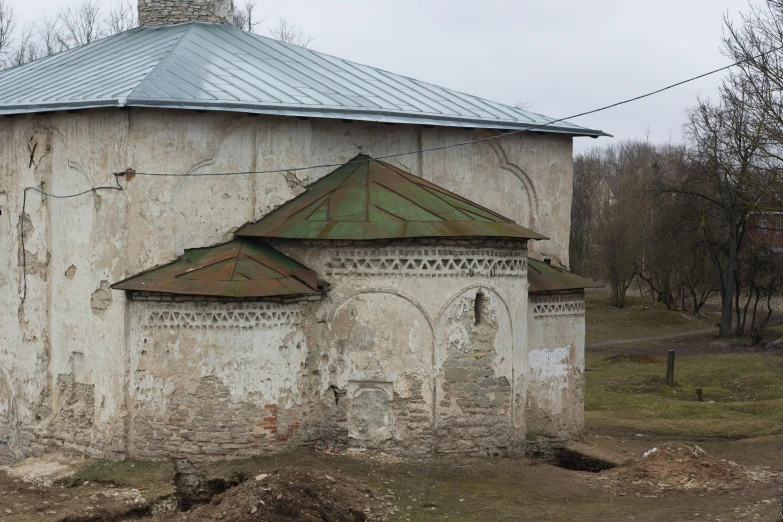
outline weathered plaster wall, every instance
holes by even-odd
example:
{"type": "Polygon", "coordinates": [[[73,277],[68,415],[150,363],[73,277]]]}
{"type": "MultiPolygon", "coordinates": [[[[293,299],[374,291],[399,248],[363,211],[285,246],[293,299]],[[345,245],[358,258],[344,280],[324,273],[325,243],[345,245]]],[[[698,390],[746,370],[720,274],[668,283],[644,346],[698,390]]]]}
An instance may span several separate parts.
{"type": "Polygon", "coordinates": [[[254,455],[273,444],[281,430],[276,418],[278,409],[286,410],[303,397],[296,377],[306,360],[308,350],[304,336],[299,330],[303,305],[259,302],[237,303],[208,302],[135,301],[129,304],[130,385],[129,389],[130,419],[129,454],[139,458],[243,456],[254,455]]]}
{"type": "Polygon", "coordinates": [[[358,246],[313,242],[303,245],[290,242],[275,242],[281,250],[325,274],[332,286],[326,300],[292,304],[219,302],[202,298],[192,303],[187,297],[143,296],[129,303],[130,386],[129,391],[129,455],[142,458],[188,458],[241,456],[282,449],[288,444],[338,444],[413,455],[452,453],[484,455],[521,451],[523,431],[515,426],[513,388],[515,381],[514,354],[524,351],[525,325],[526,252],[524,244],[463,242],[436,246],[400,241],[358,246]]]}
{"type": "Polygon", "coordinates": [[[482,242],[395,242],[364,245],[275,241],[271,244],[322,274],[331,284],[331,290],[314,315],[316,327],[305,326],[311,352],[319,363],[320,389],[344,392],[348,426],[348,444],[398,453],[428,455],[435,453],[504,454],[520,451],[524,435],[524,403],[520,401],[527,366],[523,348],[527,337],[527,276],[526,249],[518,243],[482,242]],[[475,323],[475,300],[478,293],[483,294],[482,321],[475,323]],[[356,428],[355,418],[364,426],[356,428]]]}
{"type": "MultiPolygon", "coordinates": [[[[376,156],[474,138],[482,133],[452,129],[431,129],[409,126],[175,111],[109,109],[0,118],[0,335],[0,369],[4,373],[12,404],[4,414],[0,400],[0,439],[14,455],[29,454],[50,441],[108,456],[123,455],[128,447],[129,378],[134,364],[127,348],[133,333],[124,294],[108,290],[108,283],[171,260],[187,248],[206,246],[228,238],[239,225],[259,217],[299,193],[304,185],[328,173],[330,169],[293,173],[222,177],[138,177],[122,183],[124,191],[101,190],[71,199],[53,199],[28,190],[25,218],[20,218],[24,187],[34,186],[59,195],[115,185],[114,173],[130,167],[145,172],[198,173],[257,170],[345,161],[360,152],[376,156]],[[20,227],[24,223],[28,297],[23,304],[20,227]]],[[[455,149],[455,154],[439,153],[403,157],[393,162],[554,238],[533,248],[567,262],[571,175],[571,141],[570,137],[524,134],[506,137],[490,145],[455,149]]],[[[435,391],[411,377],[393,391],[420,409],[427,407],[435,391]]],[[[400,289],[402,295],[415,295],[421,280],[417,278],[401,281],[386,275],[372,282],[377,292],[400,289]]],[[[432,337],[437,338],[442,304],[427,296],[415,308],[425,315],[432,337]]],[[[525,339],[525,303],[507,303],[515,338],[525,339]]],[[[520,369],[528,363],[526,356],[514,353],[515,405],[525,395],[520,369]]],[[[435,286],[437,295],[457,299],[465,290],[456,280],[445,278],[435,286]]],[[[511,290],[492,278],[475,282],[505,298],[511,290]]],[[[345,300],[361,291],[346,280],[335,298],[345,300]]],[[[366,401],[380,401],[380,395],[367,392],[366,401]]],[[[340,434],[338,414],[330,427],[340,434]]],[[[523,417],[517,416],[514,428],[522,429],[523,417]]],[[[364,372],[354,380],[370,379],[364,372]]],[[[442,361],[433,361],[434,372],[442,361]]]]}
{"type": "Polygon", "coordinates": [[[585,314],[583,291],[549,295],[531,295],[528,307],[528,332],[527,351],[529,374],[527,393],[527,426],[528,432],[561,440],[580,438],[584,425],[584,364],[585,314]]]}

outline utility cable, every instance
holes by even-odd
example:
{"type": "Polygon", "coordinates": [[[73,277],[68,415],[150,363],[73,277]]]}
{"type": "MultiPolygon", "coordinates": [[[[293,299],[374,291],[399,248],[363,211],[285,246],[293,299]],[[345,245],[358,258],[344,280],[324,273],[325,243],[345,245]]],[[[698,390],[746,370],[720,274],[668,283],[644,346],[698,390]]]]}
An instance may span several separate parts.
{"type": "MultiPolygon", "coordinates": [[[[343,163],[333,163],[283,169],[276,169],[260,171],[211,173],[163,173],[135,172],[130,169],[126,173],[140,176],[180,177],[225,176],[265,174],[293,172],[323,168],[334,168],[349,164],[357,164],[369,161],[388,159],[428,152],[450,149],[493,140],[512,135],[539,130],[557,123],[593,114],[643,99],[743,64],[749,61],[758,59],[777,51],[783,50],[783,45],[760,54],[689,78],[650,92],[592,110],[553,120],[526,128],[453,144],[426,148],[400,153],[391,154],[370,159],[343,163]]],[[[125,176],[126,172],[114,173],[117,186],[105,186],[95,187],[76,194],[64,195],[57,195],[46,192],[37,187],[32,186],[24,188],[22,211],[20,218],[20,231],[22,254],[23,282],[23,291],[22,302],[26,300],[27,291],[26,268],[26,254],[24,240],[24,219],[26,207],[27,191],[32,190],[45,196],[60,199],[68,199],[103,190],[124,191],[119,182],[119,176],[125,176]]]]}
{"type": "Polygon", "coordinates": [[[95,193],[100,190],[104,190],[123,191],[124,189],[119,182],[119,177],[115,175],[115,180],[116,186],[101,186],[92,188],[75,194],[65,195],[58,195],[47,192],[37,187],[33,186],[26,187],[23,191],[23,202],[20,223],[20,233],[22,256],[23,280],[23,294],[21,300],[23,304],[26,299],[27,292],[26,261],[24,218],[26,214],[26,208],[27,192],[32,190],[39,193],[44,196],[59,199],[66,199],[78,197],[90,193],[95,193]]]}
{"type": "MultiPolygon", "coordinates": [[[[504,132],[500,134],[452,144],[375,157],[370,159],[341,163],[324,164],[301,167],[254,171],[211,173],[164,173],[134,172],[135,175],[144,176],[177,177],[224,176],[266,174],[293,172],[323,168],[335,168],[345,165],[358,164],[374,160],[382,160],[422,153],[449,149],[488,141],[526,132],[532,132],[565,121],[593,114],[650,97],[705,77],[724,71],[752,60],[756,60],[774,52],[783,50],[783,46],[779,46],[758,55],[706,72],[647,93],[595,109],[550,121],[523,129],[504,132]]],[[[115,175],[122,175],[125,173],[116,173],[115,175]]]]}

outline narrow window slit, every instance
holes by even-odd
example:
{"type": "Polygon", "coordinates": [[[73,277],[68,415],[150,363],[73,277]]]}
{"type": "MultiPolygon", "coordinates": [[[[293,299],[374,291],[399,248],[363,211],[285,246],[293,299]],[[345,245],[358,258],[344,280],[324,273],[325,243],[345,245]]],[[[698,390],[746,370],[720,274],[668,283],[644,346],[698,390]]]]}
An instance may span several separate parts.
{"type": "Polygon", "coordinates": [[[485,297],[483,293],[480,290],[476,295],[474,302],[474,308],[475,324],[477,325],[482,323],[482,317],[484,305],[485,297]]]}

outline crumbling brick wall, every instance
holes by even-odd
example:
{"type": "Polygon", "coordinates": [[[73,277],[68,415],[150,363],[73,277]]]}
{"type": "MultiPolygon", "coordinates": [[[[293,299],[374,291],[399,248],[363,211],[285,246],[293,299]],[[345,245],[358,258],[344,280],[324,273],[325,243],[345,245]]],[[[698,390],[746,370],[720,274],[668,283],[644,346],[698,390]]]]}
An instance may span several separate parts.
{"type": "Polygon", "coordinates": [[[278,435],[276,404],[258,404],[251,401],[239,402],[231,400],[229,389],[215,376],[208,376],[201,379],[195,391],[191,392],[183,388],[176,389],[170,398],[168,406],[162,414],[156,416],[138,415],[134,423],[134,442],[136,455],[148,458],[186,458],[240,456],[252,456],[273,443],[278,435]]]}
{"type": "Polygon", "coordinates": [[[50,420],[51,441],[81,451],[89,451],[93,442],[93,430],[95,415],[95,385],[75,382],[72,375],[59,375],[57,383],[57,402],[54,415],[50,420]]]}
{"type": "Polygon", "coordinates": [[[445,356],[439,381],[437,436],[437,453],[444,454],[500,455],[506,454],[510,444],[509,439],[512,435],[511,420],[511,384],[508,377],[502,373],[497,360],[510,358],[511,353],[508,339],[504,342],[499,334],[501,323],[506,317],[498,299],[490,292],[479,290],[463,296],[454,304],[445,324],[445,356]]]}

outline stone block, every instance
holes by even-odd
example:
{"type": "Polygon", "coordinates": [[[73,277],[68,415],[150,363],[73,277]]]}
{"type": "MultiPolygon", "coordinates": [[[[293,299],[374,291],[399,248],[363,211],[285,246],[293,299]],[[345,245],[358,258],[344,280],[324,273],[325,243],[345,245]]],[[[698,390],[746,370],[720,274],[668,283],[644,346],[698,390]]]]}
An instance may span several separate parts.
{"type": "Polygon", "coordinates": [[[457,367],[450,367],[445,369],[445,378],[447,382],[453,382],[451,383],[459,382],[463,382],[467,379],[468,373],[465,368],[457,367]]]}

